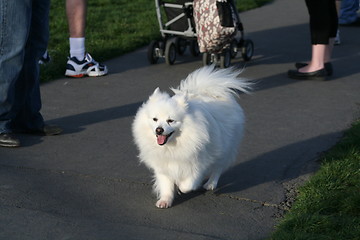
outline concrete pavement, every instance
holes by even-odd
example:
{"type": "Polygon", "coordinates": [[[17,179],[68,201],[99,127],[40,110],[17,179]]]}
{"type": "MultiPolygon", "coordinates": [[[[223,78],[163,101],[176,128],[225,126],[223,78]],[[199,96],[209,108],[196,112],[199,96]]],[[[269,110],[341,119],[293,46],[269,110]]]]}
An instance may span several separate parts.
{"type": "MultiPolygon", "coordinates": [[[[256,89],[252,95],[242,95],[240,101],[247,118],[244,142],[237,163],[220,178],[219,189],[214,192],[197,192],[177,197],[172,208],[162,211],[155,207],[155,197],[151,192],[151,172],[138,162],[136,149],[132,141],[131,124],[136,110],[156,87],[166,90],[177,85],[189,73],[201,66],[201,59],[189,56],[179,57],[175,65],[167,66],[162,59],[157,65],[148,65],[145,48],[107,62],[111,74],[102,78],[61,79],[42,85],[43,114],[50,124],[58,124],[64,128],[64,134],[54,137],[19,136],[24,146],[17,149],[0,148],[0,239],[98,240],[139,239],[223,239],[256,240],[268,237],[287,206],[293,199],[294,187],[301,183],[316,170],[319,154],[327,150],[337,142],[343,133],[360,114],[360,29],[355,27],[341,27],[342,44],[335,47],[333,57],[334,75],[328,82],[288,80],[286,73],[296,61],[306,61],[310,56],[310,48],[307,11],[303,0],[275,0],[272,4],[240,14],[247,36],[255,42],[255,55],[247,65],[242,76],[257,81],[256,89]]],[[[239,56],[233,64],[239,67],[245,66],[239,56]]]]}

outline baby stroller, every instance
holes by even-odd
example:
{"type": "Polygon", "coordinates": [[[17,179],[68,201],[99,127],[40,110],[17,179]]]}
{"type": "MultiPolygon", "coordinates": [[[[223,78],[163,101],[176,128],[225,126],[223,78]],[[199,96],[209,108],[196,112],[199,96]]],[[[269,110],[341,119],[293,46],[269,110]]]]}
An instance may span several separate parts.
{"type": "Polygon", "coordinates": [[[244,61],[248,61],[252,58],[254,50],[254,44],[250,39],[244,40],[244,30],[234,3],[233,0],[194,0],[194,17],[200,51],[203,55],[203,65],[215,64],[220,65],[221,68],[226,68],[230,66],[231,58],[235,58],[238,52],[241,52],[244,61]]]}
{"type": "Polygon", "coordinates": [[[172,65],[176,61],[177,54],[182,55],[185,53],[187,46],[190,46],[190,51],[193,56],[199,56],[200,52],[198,47],[193,16],[193,5],[192,1],[179,0],[171,2],[164,2],[160,0],[155,0],[156,12],[162,38],[161,40],[154,40],[149,44],[147,54],[148,60],[151,64],[155,64],[160,57],[164,57],[167,64],[172,65]],[[163,21],[163,12],[165,12],[166,20],[168,21],[163,21]]]}

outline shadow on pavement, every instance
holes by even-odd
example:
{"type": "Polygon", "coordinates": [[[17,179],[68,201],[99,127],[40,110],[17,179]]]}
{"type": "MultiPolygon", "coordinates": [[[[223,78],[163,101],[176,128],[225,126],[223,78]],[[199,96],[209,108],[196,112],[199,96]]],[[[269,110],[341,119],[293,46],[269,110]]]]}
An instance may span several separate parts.
{"type": "MultiPolygon", "coordinates": [[[[256,157],[246,162],[240,163],[232,167],[226,172],[223,175],[219,182],[217,193],[218,194],[240,192],[249,188],[271,181],[280,182],[293,179],[308,173],[313,173],[315,169],[308,165],[312,163],[316,159],[323,149],[326,150],[334,144],[334,139],[339,139],[343,134],[337,132],[325,135],[324,135],[286,146],[264,154],[256,157]]],[[[316,163],[313,167],[317,167],[316,163]]]]}
{"type": "Polygon", "coordinates": [[[64,127],[64,134],[75,133],[84,130],[84,127],[91,124],[112,120],[131,116],[135,115],[139,107],[141,106],[142,102],[136,102],[138,103],[133,103],[116,107],[104,109],[99,110],[65,117],[61,118],[53,119],[49,121],[49,124],[56,124],[64,127]]]}

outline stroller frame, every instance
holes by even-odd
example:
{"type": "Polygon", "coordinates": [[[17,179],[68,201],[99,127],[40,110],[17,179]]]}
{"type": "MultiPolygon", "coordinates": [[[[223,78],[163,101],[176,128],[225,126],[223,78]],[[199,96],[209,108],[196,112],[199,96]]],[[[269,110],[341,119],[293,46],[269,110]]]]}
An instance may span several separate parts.
{"type": "MultiPolygon", "coordinates": [[[[191,21],[189,17],[187,17],[188,29],[183,32],[182,31],[168,30],[166,29],[172,24],[184,17],[186,16],[186,13],[184,12],[172,19],[167,22],[163,23],[161,12],[160,2],[156,0],[155,1],[156,11],[161,34],[163,38],[165,38],[167,34],[174,35],[184,36],[189,37],[196,37],[197,35],[194,30],[193,30],[191,25],[192,25],[191,21]]],[[[176,9],[187,9],[193,6],[193,2],[185,2],[183,5],[174,3],[168,3],[164,2],[163,5],[164,7],[168,7],[176,9]]]]}
{"type": "MultiPolygon", "coordinates": [[[[198,36],[193,15],[193,8],[194,4],[192,0],[179,0],[175,3],[171,3],[160,0],[155,0],[156,13],[161,36],[161,40],[152,40],[148,46],[147,57],[150,64],[156,64],[159,58],[165,58],[165,62],[169,65],[173,65],[175,63],[177,55],[183,55],[186,50],[187,46],[189,46],[191,54],[196,57],[199,56],[200,52],[198,42],[198,36]],[[168,21],[163,22],[162,8],[163,6],[168,21]],[[168,9],[174,9],[179,12],[173,13],[172,17],[166,10],[168,9]],[[180,25],[182,24],[187,26],[180,25]]],[[[250,61],[254,52],[254,44],[252,40],[244,38],[244,29],[235,5],[234,0],[228,0],[234,12],[236,33],[231,42],[229,47],[224,48],[221,52],[206,52],[202,53],[202,59],[203,65],[208,65],[213,64],[218,65],[222,68],[230,67],[231,61],[240,52],[244,61],[250,61]]]]}
{"type": "Polygon", "coordinates": [[[152,64],[156,64],[159,58],[164,58],[167,64],[171,65],[175,62],[177,55],[183,55],[186,50],[187,46],[190,46],[190,51],[193,56],[197,56],[200,54],[197,42],[197,36],[192,16],[193,12],[193,2],[184,0],[178,1],[182,3],[170,3],[159,0],[155,0],[155,6],[160,32],[162,39],[160,40],[154,40],[149,44],[147,53],[148,61],[152,64]],[[163,8],[167,16],[167,21],[164,21],[161,9],[163,8]],[[169,17],[171,10],[173,16],[169,17]]]}

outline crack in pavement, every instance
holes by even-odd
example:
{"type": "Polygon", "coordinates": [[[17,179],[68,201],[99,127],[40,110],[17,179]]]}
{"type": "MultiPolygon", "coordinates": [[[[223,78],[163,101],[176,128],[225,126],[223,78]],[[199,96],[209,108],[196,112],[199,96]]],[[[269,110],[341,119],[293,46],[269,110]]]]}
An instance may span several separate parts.
{"type": "Polygon", "coordinates": [[[238,201],[243,201],[255,203],[259,204],[263,206],[268,207],[281,208],[279,204],[269,203],[265,201],[256,200],[242,197],[235,196],[230,194],[220,194],[217,196],[223,197],[227,197],[231,199],[234,199],[238,201]]]}

